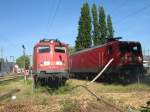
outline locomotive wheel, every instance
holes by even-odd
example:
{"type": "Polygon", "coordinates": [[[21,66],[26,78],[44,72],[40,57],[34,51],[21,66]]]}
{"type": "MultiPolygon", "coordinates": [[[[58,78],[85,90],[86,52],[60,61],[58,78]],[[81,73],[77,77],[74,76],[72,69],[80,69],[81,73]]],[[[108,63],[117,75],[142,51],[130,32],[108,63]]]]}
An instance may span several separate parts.
{"type": "Polygon", "coordinates": [[[62,82],[63,85],[65,85],[67,79],[64,78],[62,82]]]}
{"type": "Polygon", "coordinates": [[[144,73],[142,69],[140,68],[141,69],[137,69],[137,77],[136,78],[138,83],[142,82],[144,78],[144,73]]]}
{"type": "Polygon", "coordinates": [[[62,86],[62,77],[61,77],[59,78],[58,79],[58,86],[62,86]]]}
{"type": "Polygon", "coordinates": [[[37,86],[37,76],[34,76],[33,79],[33,88],[36,88],[37,86]]]}

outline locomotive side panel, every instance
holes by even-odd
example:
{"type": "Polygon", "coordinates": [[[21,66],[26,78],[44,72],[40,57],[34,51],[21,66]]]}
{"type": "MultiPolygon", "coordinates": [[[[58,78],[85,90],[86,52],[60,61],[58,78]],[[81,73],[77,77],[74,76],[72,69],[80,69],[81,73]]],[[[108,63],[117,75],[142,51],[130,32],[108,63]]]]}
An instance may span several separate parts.
{"type": "Polygon", "coordinates": [[[104,47],[100,47],[93,49],[92,49],[88,51],[75,54],[71,56],[70,57],[70,63],[71,67],[69,68],[72,70],[69,70],[73,73],[74,72],[78,73],[76,72],[81,73],[96,73],[100,71],[105,65],[109,60],[110,59],[108,55],[108,51],[107,46],[102,46],[104,47]]]}

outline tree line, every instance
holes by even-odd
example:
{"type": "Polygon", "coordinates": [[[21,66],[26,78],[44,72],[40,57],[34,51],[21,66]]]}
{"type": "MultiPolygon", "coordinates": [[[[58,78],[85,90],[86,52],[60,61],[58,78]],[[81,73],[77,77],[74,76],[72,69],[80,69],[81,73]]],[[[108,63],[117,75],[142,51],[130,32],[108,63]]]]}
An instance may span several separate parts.
{"type": "Polygon", "coordinates": [[[107,18],[106,17],[105,12],[103,6],[100,6],[97,8],[96,4],[93,4],[91,10],[88,3],[84,3],[81,9],[81,15],[79,19],[78,28],[78,34],[76,38],[75,45],[75,47],[76,51],[83,50],[81,49],[90,48],[88,47],[104,44],[106,42],[107,38],[113,38],[114,36],[114,31],[112,23],[111,17],[108,13],[107,18]]]}
{"type": "Polygon", "coordinates": [[[17,58],[16,61],[16,62],[19,67],[19,68],[28,69],[29,69],[30,65],[30,60],[28,56],[21,56],[17,58]]]}

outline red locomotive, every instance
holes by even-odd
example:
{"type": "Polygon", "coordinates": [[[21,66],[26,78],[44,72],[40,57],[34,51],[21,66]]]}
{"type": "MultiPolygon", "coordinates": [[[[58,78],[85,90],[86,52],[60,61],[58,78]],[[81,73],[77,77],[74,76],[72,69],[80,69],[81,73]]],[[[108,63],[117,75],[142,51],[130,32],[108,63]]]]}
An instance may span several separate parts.
{"type": "Polygon", "coordinates": [[[67,49],[67,45],[63,43],[56,39],[44,39],[37,43],[34,48],[33,65],[33,70],[35,85],[37,81],[44,82],[44,83],[47,82],[49,83],[50,80],[53,80],[58,82],[63,83],[69,78],[68,69],[68,60],[67,49]]]}
{"type": "Polygon", "coordinates": [[[114,60],[111,64],[107,70],[101,78],[104,80],[106,79],[107,80],[111,81],[115,79],[120,80],[126,82],[132,81],[142,76],[143,72],[143,57],[141,48],[141,44],[139,42],[129,41],[119,41],[118,39],[112,38],[111,40],[110,38],[106,44],[97,46],[90,48],[85,49],[77,52],[71,55],[70,56],[70,62],[69,60],[70,66],[70,73],[72,74],[76,77],[85,78],[85,77],[92,78],[100,72],[102,68],[106,65],[111,58],[115,59],[114,60]]]}

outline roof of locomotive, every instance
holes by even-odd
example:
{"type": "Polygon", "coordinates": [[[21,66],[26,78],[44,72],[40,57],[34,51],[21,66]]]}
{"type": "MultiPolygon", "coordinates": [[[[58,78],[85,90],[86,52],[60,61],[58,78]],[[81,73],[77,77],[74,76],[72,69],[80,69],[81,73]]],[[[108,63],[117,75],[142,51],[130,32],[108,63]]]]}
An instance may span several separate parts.
{"type": "Polygon", "coordinates": [[[59,41],[60,40],[54,39],[42,39],[44,40],[40,40],[35,46],[48,45],[61,46],[66,47],[68,45],[64,43],[59,41]]]}
{"type": "Polygon", "coordinates": [[[116,41],[111,41],[106,43],[102,45],[92,46],[94,47],[84,49],[76,52],[70,55],[71,56],[75,55],[76,54],[88,51],[101,47],[107,46],[112,44],[119,43],[141,43],[137,41],[122,41],[114,40],[116,41]]]}

